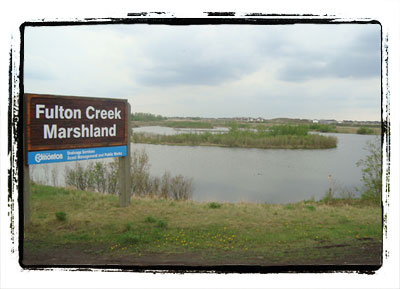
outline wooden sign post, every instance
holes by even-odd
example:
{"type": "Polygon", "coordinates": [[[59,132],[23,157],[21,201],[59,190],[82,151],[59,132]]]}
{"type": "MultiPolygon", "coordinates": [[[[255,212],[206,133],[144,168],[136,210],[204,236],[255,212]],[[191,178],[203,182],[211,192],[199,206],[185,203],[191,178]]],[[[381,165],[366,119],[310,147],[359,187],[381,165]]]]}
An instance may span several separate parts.
{"type": "Polygon", "coordinates": [[[24,196],[23,207],[25,224],[30,223],[29,202],[29,165],[62,162],[97,159],[113,157],[119,157],[119,190],[120,206],[128,206],[130,201],[130,106],[127,100],[85,97],[61,96],[33,94],[24,94],[24,196]]]}
{"type": "Polygon", "coordinates": [[[127,126],[128,127],[127,134],[128,143],[127,148],[126,157],[120,157],[119,160],[119,204],[121,207],[125,207],[129,206],[130,202],[131,176],[130,172],[131,152],[130,144],[131,128],[130,116],[131,112],[130,104],[127,102],[127,109],[128,113],[127,126]]]}

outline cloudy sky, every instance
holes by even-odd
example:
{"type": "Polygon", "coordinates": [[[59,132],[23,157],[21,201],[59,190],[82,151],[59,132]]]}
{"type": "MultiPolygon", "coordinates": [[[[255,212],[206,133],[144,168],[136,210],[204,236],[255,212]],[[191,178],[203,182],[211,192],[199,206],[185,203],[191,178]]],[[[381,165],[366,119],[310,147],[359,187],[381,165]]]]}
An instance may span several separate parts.
{"type": "Polygon", "coordinates": [[[131,104],[133,112],[146,112],[168,116],[231,117],[244,116],[272,118],[280,117],[303,118],[318,118],[344,120],[380,120],[381,85],[380,74],[381,69],[380,26],[371,24],[306,24],[284,25],[201,25],[177,26],[140,24],[128,25],[113,25],[40,27],[27,27],[25,32],[24,71],[25,92],[36,93],[117,98],[127,98],[131,104]]]}

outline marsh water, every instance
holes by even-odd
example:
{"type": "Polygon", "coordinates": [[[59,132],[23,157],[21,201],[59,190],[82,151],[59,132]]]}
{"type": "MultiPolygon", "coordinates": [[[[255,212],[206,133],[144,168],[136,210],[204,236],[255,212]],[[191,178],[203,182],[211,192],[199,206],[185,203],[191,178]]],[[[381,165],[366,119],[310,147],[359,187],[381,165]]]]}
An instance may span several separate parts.
{"type": "MultiPolygon", "coordinates": [[[[337,148],[304,150],[229,148],[198,146],[179,146],[140,144],[132,144],[132,150],[145,150],[149,157],[150,171],[152,175],[161,177],[166,170],[173,175],[180,174],[193,179],[194,189],[192,200],[199,201],[237,202],[278,203],[286,203],[295,202],[312,198],[321,199],[330,188],[339,194],[344,191],[355,191],[353,187],[361,187],[361,169],[355,165],[357,161],[366,157],[367,153],[364,149],[367,141],[376,139],[376,136],[348,134],[330,134],[338,138],[337,148]]],[[[52,172],[65,171],[65,166],[74,167],[73,163],[33,165],[32,176],[34,180],[50,184],[63,186],[63,175],[52,175],[52,172]]],[[[186,130],[161,127],[142,127],[133,129],[134,133],[140,131],[165,134],[183,133],[194,130],[186,130]]],[[[213,132],[222,132],[218,128],[213,132]]]]}

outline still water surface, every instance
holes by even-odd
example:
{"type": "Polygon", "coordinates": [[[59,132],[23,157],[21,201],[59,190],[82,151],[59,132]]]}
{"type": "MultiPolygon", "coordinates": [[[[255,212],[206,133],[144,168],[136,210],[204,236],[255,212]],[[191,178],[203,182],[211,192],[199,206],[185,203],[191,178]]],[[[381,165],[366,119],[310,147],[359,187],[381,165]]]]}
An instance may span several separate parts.
{"type": "MultiPolygon", "coordinates": [[[[343,189],[354,190],[355,186],[361,187],[361,169],[355,165],[358,160],[365,158],[367,152],[363,149],[368,140],[375,140],[377,136],[371,136],[348,134],[330,134],[338,138],[338,148],[319,150],[258,149],[208,147],[204,146],[176,146],[141,144],[132,144],[132,150],[146,150],[151,165],[150,170],[152,175],[161,177],[164,172],[168,171],[173,175],[180,174],[187,177],[193,178],[194,190],[192,200],[199,201],[237,202],[242,201],[264,203],[284,203],[295,202],[309,199],[313,197],[317,200],[323,197],[327,190],[331,187],[336,190],[343,189]]],[[[59,185],[63,185],[63,176],[52,177],[51,172],[56,167],[64,172],[66,165],[73,167],[73,163],[58,164],[36,165],[32,173],[35,180],[51,184],[51,180],[59,185]]],[[[170,128],[151,127],[146,129],[142,127],[132,130],[167,134],[180,133],[183,131],[170,128]]]]}

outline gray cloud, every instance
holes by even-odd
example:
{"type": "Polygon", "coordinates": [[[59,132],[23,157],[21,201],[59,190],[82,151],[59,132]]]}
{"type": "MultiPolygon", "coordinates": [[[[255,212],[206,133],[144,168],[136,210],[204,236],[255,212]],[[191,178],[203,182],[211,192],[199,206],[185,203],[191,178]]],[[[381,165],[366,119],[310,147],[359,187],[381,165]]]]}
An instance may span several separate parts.
{"type": "MultiPolygon", "coordinates": [[[[328,42],[329,48],[314,51],[313,46],[310,50],[304,49],[293,49],[283,54],[284,60],[284,65],[278,72],[279,79],[286,81],[303,81],[311,79],[328,77],[351,78],[359,78],[378,77],[380,74],[380,32],[377,25],[373,27],[366,27],[360,31],[361,33],[353,33],[352,37],[345,39],[339,39],[332,43],[328,42]]],[[[354,30],[355,27],[348,26],[348,28],[354,30]]]]}
{"type": "Polygon", "coordinates": [[[209,62],[201,61],[187,61],[183,59],[173,64],[161,64],[157,65],[151,69],[145,70],[138,74],[138,79],[141,84],[152,86],[163,86],[186,85],[210,85],[212,86],[221,84],[227,81],[232,81],[238,79],[252,69],[253,65],[242,61],[244,59],[232,59],[232,61],[228,61],[221,59],[209,62]]]}
{"type": "MultiPolygon", "coordinates": [[[[150,39],[145,39],[141,43],[138,40],[139,54],[143,61],[138,68],[138,64],[133,58],[130,63],[134,69],[132,69],[132,73],[139,83],[148,86],[200,85],[216,85],[221,84],[227,81],[233,81],[239,79],[243,76],[257,69],[259,65],[254,57],[248,57],[253,49],[253,42],[243,42],[242,45],[238,45],[237,33],[234,33],[225,27],[211,27],[207,29],[203,26],[191,26],[189,27],[181,27],[177,30],[173,27],[163,27],[161,30],[168,33],[169,38],[155,30],[156,35],[150,39]],[[224,30],[230,32],[225,34],[224,30]],[[211,29],[210,33],[206,32],[211,29]]],[[[152,33],[155,27],[149,27],[152,33]]]]}
{"type": "Polygon", "coordinates": [[[173,116],[181,115],[220,116],[309,117],[354,119],[355,115],[367,119],[379,119],[380,107],[380,37],[378,25],[336,25],[305,25],[265,26],[243,25],[178,26],[158,25],[120,25],[32,28],[26,30],[25,77],[25,90],[30,92],[55,94],[128,98],[134,110],[173,116]]]}

